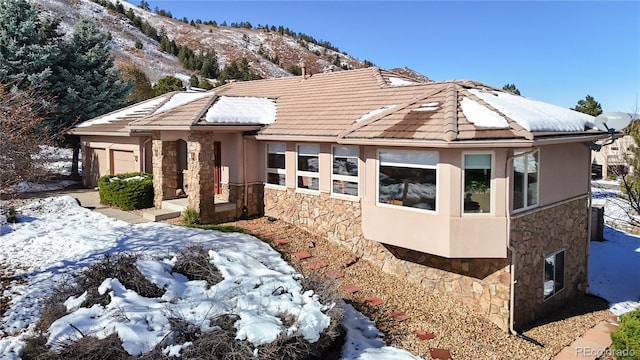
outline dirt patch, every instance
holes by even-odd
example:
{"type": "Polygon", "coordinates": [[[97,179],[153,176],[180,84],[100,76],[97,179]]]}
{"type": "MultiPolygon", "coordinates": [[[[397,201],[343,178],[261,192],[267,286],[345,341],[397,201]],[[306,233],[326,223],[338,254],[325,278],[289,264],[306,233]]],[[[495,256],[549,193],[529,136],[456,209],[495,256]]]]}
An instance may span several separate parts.
{"type": "Polygon", "coordinates": [[[377,327],[385,334],[385,340],[388,344],[405,349],[423,358],[430,358],[430,348],[448,349],[453,359],[549,359],[587,330],[610,315],[604,300],[588,296],[564,307],[524,332],[525,335],[542,343],[544,348],[504,332],[488,320],[452,299],[428,291],[419,285],[381,271],[368,262],[354,257],[350,251],[341,245],[278,220],[270,222],[266,217],[253,220],[233,222],[225,225],[243,226],[271,245],[302,274],[317,273],[335,277],[337,271],[344,276],[336,280],[342,285],[355,284],[361,289],[353,293],[345,291],[341,294],[344,299],[375,322],[377,327]],[[414,334],[415,330],[425,330],[436,335],[433,339],[421,340],[414,334]],[[364,299],[378,297],[384,300],[381,305],[369,306],[364,299]],[[311,258],[300,260],[293,254],[305,250],[312,254],[311,258]],[[400,311],[405,315],[402,321],[393,320],[394,311],[400,311]],[[288,239],[287,244],[277,239],[288,239]]]}

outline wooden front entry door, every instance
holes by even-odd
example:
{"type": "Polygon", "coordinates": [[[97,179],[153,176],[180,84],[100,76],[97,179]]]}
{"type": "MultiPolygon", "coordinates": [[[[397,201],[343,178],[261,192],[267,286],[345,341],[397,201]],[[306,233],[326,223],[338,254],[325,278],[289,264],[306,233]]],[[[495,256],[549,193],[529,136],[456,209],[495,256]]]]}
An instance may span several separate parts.
{"type": "Polygon", "coordinates": [[[214,194],[222,194],[221,177],[221,141],[215,141],[214,144],[214,194]]]}

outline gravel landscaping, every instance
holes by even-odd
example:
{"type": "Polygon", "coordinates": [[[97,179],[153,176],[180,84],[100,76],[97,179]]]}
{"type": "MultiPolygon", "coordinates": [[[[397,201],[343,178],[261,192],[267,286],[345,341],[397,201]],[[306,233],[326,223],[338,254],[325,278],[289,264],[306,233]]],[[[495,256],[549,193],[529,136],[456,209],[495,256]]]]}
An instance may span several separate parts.
{"type": "Polygon", "coordinates": [[[245,227],[255,235],[268,242],[302,273],[319,272],[331,277],[332,270],[338,270],[345,275],[337,280],[341,286],[353,284],[361,288],[355,293],[343,291],[344,299],[375,322],[378,328],[385,333],[387,344],[408,350],[418,356],[429,359],[431,348],[448,349],[453,359],[549,359],[598,322],[611,316],[606,301],[596,297],[588,296],[565,307],[526,330],[523,334],[541,343],[544,347],[536,345],[529,341],[505,333],[487,319],[451,299],[430,292],[418,285],[380,271],[365,260],[355,259],[351,253],[340,245],[281,221],[269,221],[266,217],[253,220],[225,224],[245,227]],[[420,340],[414,330],[425,330],[435,335],[434,339],[420,340]],[[410,318],[402,321],[393,320],[390,315],[394,311],[401,311],[410,318]],[[367,305],[365,299],[376,296],[385,302],[376,306],[367,305]],[[292,254],[300,251],[307,251],[312,254],[311,258],[300,260],[292,254]],[[276,239],[288,239],[289,244],[277,244],[276,239]]]}

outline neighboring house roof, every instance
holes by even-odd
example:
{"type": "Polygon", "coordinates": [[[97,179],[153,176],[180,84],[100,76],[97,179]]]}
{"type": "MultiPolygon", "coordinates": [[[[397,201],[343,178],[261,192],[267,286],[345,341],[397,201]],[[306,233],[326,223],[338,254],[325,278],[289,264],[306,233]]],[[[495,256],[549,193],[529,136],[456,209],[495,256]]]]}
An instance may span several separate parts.
{"type": "Polygon", "coordinates": [[[293,77],[230,83],[198,96],[175,95],[149,114],[130,122],[129,129],[161,129],[171,127],[193,128],[203,126],[256,125],[262,126],[258,135],[262,139],[306,137],[348,140],[354,142],[372,140],[401,141],[444,141],[524,139],[545,136],[597,134],[598,130],[589,130],[594,126],[593,117],[572,110],[510,94],[483,84],[471,81],[455,81],[422,83],[376,67],[320,74],[304,77],[293,77]]]}

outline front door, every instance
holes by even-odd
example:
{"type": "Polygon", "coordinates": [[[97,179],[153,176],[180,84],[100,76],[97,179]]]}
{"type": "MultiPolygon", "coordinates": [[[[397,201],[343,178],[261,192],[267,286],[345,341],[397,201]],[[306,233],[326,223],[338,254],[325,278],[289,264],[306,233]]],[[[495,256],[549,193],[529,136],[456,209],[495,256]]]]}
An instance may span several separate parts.
{"type": "Polygon", "coordinates": [[[214,144],[214,194],[222,194],[221,175],[221,141],[215,141],[214,144]]]}

